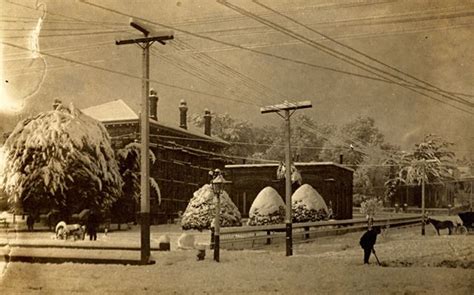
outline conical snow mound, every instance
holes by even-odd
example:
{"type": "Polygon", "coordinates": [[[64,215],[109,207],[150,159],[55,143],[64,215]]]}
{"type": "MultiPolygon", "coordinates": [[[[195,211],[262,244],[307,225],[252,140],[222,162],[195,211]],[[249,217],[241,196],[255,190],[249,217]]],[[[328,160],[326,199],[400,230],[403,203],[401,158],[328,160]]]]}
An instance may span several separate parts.
{"type": "Polygon", "coordinates": [[[276,224],[283,223],[285,216],[285,204],[281,197],[275,189],[271,187],[266,187],[261,190],[252,204],[249,213],[249,218],[248,225],[257,225],[276,224]]]}
{"type": "MultiPolygon", "coordinates": [[[[181,223],[183,230],[195,229],[198,230],[209,229],[214,226],[213,222],[215,217],[216,209],[216,200],[210,184],[206,184],[194,193],[183,215],[181,223]]],[[[236,206],[225,191],[223,191],[220,196],[220,203],[221,207],[220,214],[220,223],[221,227],[241,226],[241,215],[236,206]]]]}
{"type": "Polygon", "coordinates": [[[304,184],[296,190],[292,196],[292,204],[293,222],[303,222],[325,220],[328,216],[328,209],[326,203],[322,197],[312,186],[308,184],[304,184]]]}

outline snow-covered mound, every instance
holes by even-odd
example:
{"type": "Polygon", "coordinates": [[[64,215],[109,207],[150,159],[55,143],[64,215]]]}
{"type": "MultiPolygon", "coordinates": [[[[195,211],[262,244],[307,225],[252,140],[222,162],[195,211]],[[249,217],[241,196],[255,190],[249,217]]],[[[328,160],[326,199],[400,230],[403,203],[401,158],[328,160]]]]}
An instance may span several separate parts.
{"type": "Polygon", "coordinates": [[[292,196],[292,206],[293,222],[298,222],[317,221],[326,219],[328,216],[328,209],[326,203],[322,197],[312,186],[308,184],[304,184],[296,190],[292,196]]]}
{"type": "Polygon", "coordinates": [[[248,225],[255,225],[278,224],[284,222],[285,214],[285,204],[280,196],[277,191],[273,188],[268,186],[261,190],[253,202],[249,212],[249,216],[248,225]]]}
{"type": "MultiPolygon", "coordinates": [[[[196,229],[198,230],[209,229],[213,226],[213,221],[215,216],[216,208],[215,209],[216,202],[214,194],[210,185],[206,184],[194,193],[182,217],[181,224],[183,230],[196,229]]],[[[236,206],[232,201],[227,193],[223,191],[220,197],[220,203],[221,207],[220,214],[220,227],[241,226],[241,215],[236,206]]]]}

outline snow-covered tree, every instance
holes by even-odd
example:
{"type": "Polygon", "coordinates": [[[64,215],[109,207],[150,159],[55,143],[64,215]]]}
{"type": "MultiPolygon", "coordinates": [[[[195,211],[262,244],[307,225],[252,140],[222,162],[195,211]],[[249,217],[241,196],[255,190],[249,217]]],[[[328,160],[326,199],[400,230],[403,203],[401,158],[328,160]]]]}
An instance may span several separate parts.
{"type": "Polygon", "coordinates": [[[0,185],[10,197],[8,201],[12,204],[21,204],[26,211],[33,211],[39,208],[58,208],[65,217],[84,208],[96,209],[109,208],[121,195],[122,181],[111,145],[109,136],[102,124],[79,111],[72,106],[68,108],[61,106],[52,111],[47,111],[21,121],[17,125],[6,141],[4,147],[4,168],[0,175],[0,185]]]}
{"type": "Polygon", "coordinates": [[[304,184],[298,188],[292,196],[292,211],[293,222],[301,222],[318,221],[323,220],[328,218],[328,209],[326,203],[322,197],[313,187],[308,184],[304,184]]]}
{"type": "MultiPolygon", "coordinates": [[[[181,225],[184,230],[194,229],[198,230],[209,229],[214,226],[213,222],[216,214],[216,197],[212,190],[211,185],[206,184],[193,194],[193,198],[190,200],[182,218],[181,225]]],[[[241,215],[236,206],[232,201],[227,193],[223,191],[220,196],[220,223],[221,227],[241,226],[241,215]]]]}
{"type": "Polygon", "coordinates": [[[257,225],[275,224],[279,224],[284,222],[285,214],[285,204],[280,196],[277,191],[273,188],[268,186],[261,190],[253,202],[249,212],[249,216],[248,225],[254,226],[257,225]]]}
{"type": "MultiPolygon", "coordinates": [[[[140,166],[141,144],[132,142],[116,152],[116,158],[118,163],[120,174],[122,177],[124,184],[122,188],[122,197],[112,205],[112,213],[118,222],[122,222],[124,223],[134,221],[136,212],[139,207],[141,193],[140,180],[140,166]]],[[[158,199],[158,203],[161,203],[161,194],[160,189],[155,179],[150,176],[150,198],[154,199],[158,199]]],[[[149,154],[151,163],[155,162],[156,158],[152,150],[149,150],[149,154]]]]}

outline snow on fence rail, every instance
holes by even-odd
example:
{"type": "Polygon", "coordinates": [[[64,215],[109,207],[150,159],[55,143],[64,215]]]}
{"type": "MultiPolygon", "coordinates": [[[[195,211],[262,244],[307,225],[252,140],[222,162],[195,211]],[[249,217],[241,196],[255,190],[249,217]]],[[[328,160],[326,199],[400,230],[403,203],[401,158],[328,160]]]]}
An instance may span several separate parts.
{"type": "MultiPolygon", "coordinates": [[[[278,224],[276,225],[253,226],[233,227],[221,228],[220,237],[220,243],[222,248],[233,249],[252,248],[271,244],[275,241],[285,241],[285,224],[278,224]]],[[[355,219],[325,221],[298,223],[293,223],[293,243],[306,242],[318,237],[342,234],[348,232],[362,230],[367,228],[367,220],[359,218],[355,219]]],[[[373,226],[390,227],[421,223],[421,215],[413,215],[411,216],[378,218],[374,220],[373,226]]]]}

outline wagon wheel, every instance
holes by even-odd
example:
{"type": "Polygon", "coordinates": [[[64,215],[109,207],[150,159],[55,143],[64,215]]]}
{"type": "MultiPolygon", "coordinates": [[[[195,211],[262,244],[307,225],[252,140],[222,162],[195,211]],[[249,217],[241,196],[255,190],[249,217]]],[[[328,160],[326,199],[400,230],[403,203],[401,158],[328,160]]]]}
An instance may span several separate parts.
{"type": "Polygon", "coordinates": [[[66,238],[66,231],[65,229],[61,227],[62,228],[59,228],[56,235],[58,239],[65,240],[66,238]]]}
{"type": "Polygon", "coordinates": [[[461,226],[463,225],[459,226],[458,225],[457,232],[462,235],[466,235],[468,232],[468,230],[466,226],[461,226]]]}

